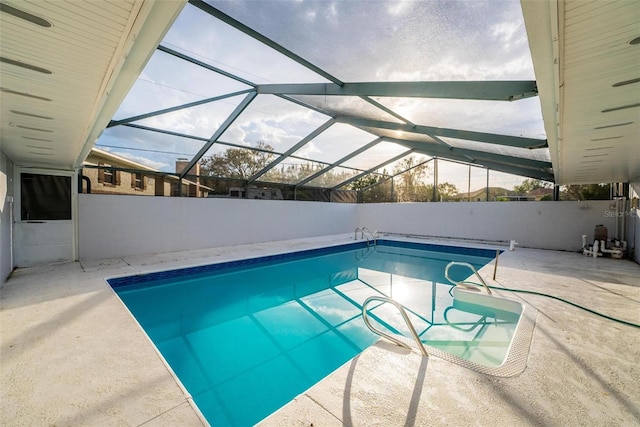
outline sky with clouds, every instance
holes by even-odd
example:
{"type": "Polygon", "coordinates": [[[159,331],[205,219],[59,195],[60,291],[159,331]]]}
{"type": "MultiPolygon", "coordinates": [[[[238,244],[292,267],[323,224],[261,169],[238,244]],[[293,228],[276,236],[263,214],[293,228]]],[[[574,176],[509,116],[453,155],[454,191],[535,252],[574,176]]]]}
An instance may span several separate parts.
{"type": "Polygon", "coordinates": [[[375,1],[210,1],[214,6],[251,27],[344,81],[466,80],[534,79],[519,1],[503,0],[375,1]]]}
{"type": "MultiPolygon", "coordinates": [[[[535,80],[519,0],[337,1],[281,0],[277,1],[211,1],[210,4],[345,82],[390,81],[535,80]]],[[[163,45],[257,84],[327,82],[322,77],[188,3],[163,40],[163,45]]],[[[136,124],[197,136],[199,141],[119,126],[107,129],[98,141],[99,147],[163,171],[173,171],[176,158],[192,158],[246,95],[238,95],[199,106],[140,120],[136,124]]],[[[538,98],[507,102],[403,98],[374,98],[417,124],[538,138],[545,137],[538,98]]],[[[157,50],[114,117],[115,120],[203,99],[246,90],[249,86],[157,50]]],[[[279,152],[284,152],[330,118],[272,95],[259,95],[220,139],[225,142],[254,147],[262,140],[279,152]]],[[[375,135],[344,125],[336,125],[294,154],[330,163],[374,139],[375,135]]],[[[468,168],[460,165],[451,166],[441,163],[439,181],[454,182],[462,192],[467,190],[468,168]]],[[[344,97],[324,101],[333,108],[348,111],[373,108],[361,99],[344,97]]],[[[396,155],[399,147],[387,144],[388,152],[380,147],[371,153],[369,166],[396,155]]],[[[513,186],[525,178],[508,178],[496,173],[491,185],[513,186]]],[[[472,190],[486,185],[486,174],[474,168],[472,190]]],[[[549,159],[546,150],[533,150],[532,158],[549,159]]],[[[225,149],[215,144],[209,154],[225,149]]],[[[357,167],[365,167],[368,162],[360,161],[357,167]]]]}

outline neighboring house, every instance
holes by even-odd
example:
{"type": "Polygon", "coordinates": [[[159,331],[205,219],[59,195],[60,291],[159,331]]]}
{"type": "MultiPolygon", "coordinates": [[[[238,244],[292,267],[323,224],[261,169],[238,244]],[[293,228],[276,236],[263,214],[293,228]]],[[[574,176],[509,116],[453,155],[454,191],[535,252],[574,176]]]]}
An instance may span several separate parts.
{"type": "Polygon", "coordinates": [[[229,190],[228,197],[235,198],[261,199],[276,200],[282,200],[283,196],[281,190],[276,188],[250,186],[248,187],[230,187],[229,190]]]}
{"type": "Polygon", "coordinates": [[[554,193],[554,189],[552,188],[538,188],[528,192],[527,195],[534,197],[536,201],[545,200],[553,200],[554,193]]]}
{"type": "MultiPolygon", "coordinates": [[[[97,168],[82,167],[82,175],[90,180],[90,192],[96,194],[121,194],[159,196],[176,196],[180,195],[192,197],[207,197],[209,188],[189,180],[182,180],[182,193],[178,192],[179,179],[174,175],[165,175],[154,169],[101,149],[93,148],[83,165],[99,167],[97,168]]],[[[83,181],[82,192],[89,192],[87,183],[83,181]]],[[[177,160],[176,167],[180,168],[181,162],[177,160]]]]}
{"type": "Polygon", "coordinates": [[[500,187],[489,187],[489,198],[487,198],[487,189],[488,188],[484,187],[470,193],[458,193],[455,197],[456,200],[463,201],[496,201],[502,199],[506,199],[517,194],[513,191],[500,187]]]}
{"type": "MultiPolygon", "coordinates": [[[[509,190],[501,187],[489,187],[489,196],[488,201],[529,201],[552,200],[554,191],[553,188],[539,188],[524,194],[519,193],[513,190],[509,190]]],[[[456,200],[463,201],[487,201],[487,188],[482,188],[470,193],[458,193],[455,197],[456,200]]]]}
{"type": "MultiPolygon", "coordinates": [[[[170,195],[170,188],[161,179],[157,183],[155,175],[146,175],[141,171],[158,172],[149,167],[114,154],[100,149],[93,148],[83,165],[99,166],[99,169],[91,168],[82,168],[82,175],[90,179],[91,185],[91,193],[98,194],[125,194],[148,195],[170,195]],[[139,171],[141,172],[127,172],[117,169],[126,169],[139,171]]],[[[83,192],[87,191],[86,184],[83,184],[83,192]]]]}
{"type": "MultiPolygon", "coordinates": [[[[183,186],[182,195],[190,197],[207,197],[211,188],[201,185],[200,180],[200,164],[196,163],[189,171],[186,175],[194,177],[190,180],[183,180],[183,186]]],[[[187,159],[176,159],[176,173],[183,173],[185,168],[188,166],[189,162],[187,159]]],[[[177,192],[177,187],[173,190],[177,192]]]]}

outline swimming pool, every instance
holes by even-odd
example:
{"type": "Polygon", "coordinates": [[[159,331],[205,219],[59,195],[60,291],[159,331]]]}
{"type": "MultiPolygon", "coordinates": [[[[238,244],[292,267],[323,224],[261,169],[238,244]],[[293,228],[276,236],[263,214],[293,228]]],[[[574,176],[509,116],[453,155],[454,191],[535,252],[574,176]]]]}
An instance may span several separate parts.
{"type": "MultiPolygon", "coordinates": [[[[496,255],[494,250],[477,249],[380,240],[374,248],[362,242],[339,246],[148,274],[109,279],[110,284],[146,332],[211,424],[217,426],[242,426],[255,424],[332,372],[379,339],[362,322],[361,305],[371,295],[387,295],[405,305],[423,343],[469,361],[498,367],[505,359],[519,315],[503,307],[488,307],[471,298],[454,298],[444,276],[445,266],[451,261],[465,261],[480,269],[496,255]]],[[[370,312],[377,325],[398,333],[407,333],[396,312],[385,304],[371,307],[370,312]]]]}

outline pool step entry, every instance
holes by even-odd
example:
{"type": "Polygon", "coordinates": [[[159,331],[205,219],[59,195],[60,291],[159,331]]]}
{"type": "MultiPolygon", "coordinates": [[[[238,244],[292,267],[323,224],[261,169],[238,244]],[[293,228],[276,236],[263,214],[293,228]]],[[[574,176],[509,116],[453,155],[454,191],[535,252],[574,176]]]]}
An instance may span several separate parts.
{"type": "Polygon", "coordinates": [[[358,232],[360,232],[361,238],[363,238],[367,240],[367,246],[369,246],[372,242],[375,247],[379,235],[378,231],[372,232],[366,227],[358,227],[355,229],[354,240],[358,240],[358,232]],[[365,233],[365,231],[369,234],[371,238],[368,237],[365,233]]]}
{"type": "Polygon", "coordinates": [[[465,289],[473,291],[478,291],[477,287],[479,284],[473,282],[463,281],[456,281],[450,278],[449,271],[452,266],[461,266],[469,268],[475,275],[480,281],[489,295],[493,294],[490,289],[484,280],[479,274],[473,265],[465,262],[460,262],[452,261],[446,266],[445,271],[445,276],[447,280],[455,286],[460,286],[465,289]]]}
{"type": "Polygon", "coordinates": [[[391,298],[379,296],[371,296],[366,299],[362,305],[362,314],[365,325],[374,333],[383,337],[404,348],[411,349],[409,345],[395,337],[376,328],[371,323],[367,308],[368,304],[374,301],[378,301],[384,303],[389,303],[393,305],[398,309],[417,345],[423,356],[428,356],[428,354],[406,312],[401,304],[391,298]]]}

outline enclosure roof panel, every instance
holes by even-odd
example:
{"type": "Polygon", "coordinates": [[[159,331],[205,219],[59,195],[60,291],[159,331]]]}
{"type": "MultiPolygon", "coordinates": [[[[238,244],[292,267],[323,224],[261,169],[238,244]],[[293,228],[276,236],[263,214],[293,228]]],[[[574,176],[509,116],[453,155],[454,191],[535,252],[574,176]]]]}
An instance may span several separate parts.
{"type": "MultiPolygon", "coordinates": [[[[393,163],[408,149],[415,155],[435,156],[482,167],[549,178],[551,169],[535,80],[520,6],[517,0],[465,2],[403,2],[375,0],[364,9],[359,2],[320,3],[316,2],[189,1],[135,85],[166,95],[145,115],[137,105],[145,101],[139,88],[123,106],[110,126],[131,124],[159,130],[166,135],[193,138],[201,148],[189,158],[190,165],[209,165],[213,158],[237,146],[267,162],[246,178],[247,182],[265,181],[334,188],[365,173],[374,173],[377,166],[393,163]],[[176,62],[184,62],[183,72],[174,67],[176,62]],[[261,157],[261,149],[272,153],[261,157]]],[[[110,141],[110,146],[128,146],[131,153],[142,140],[110,141]]]]}

